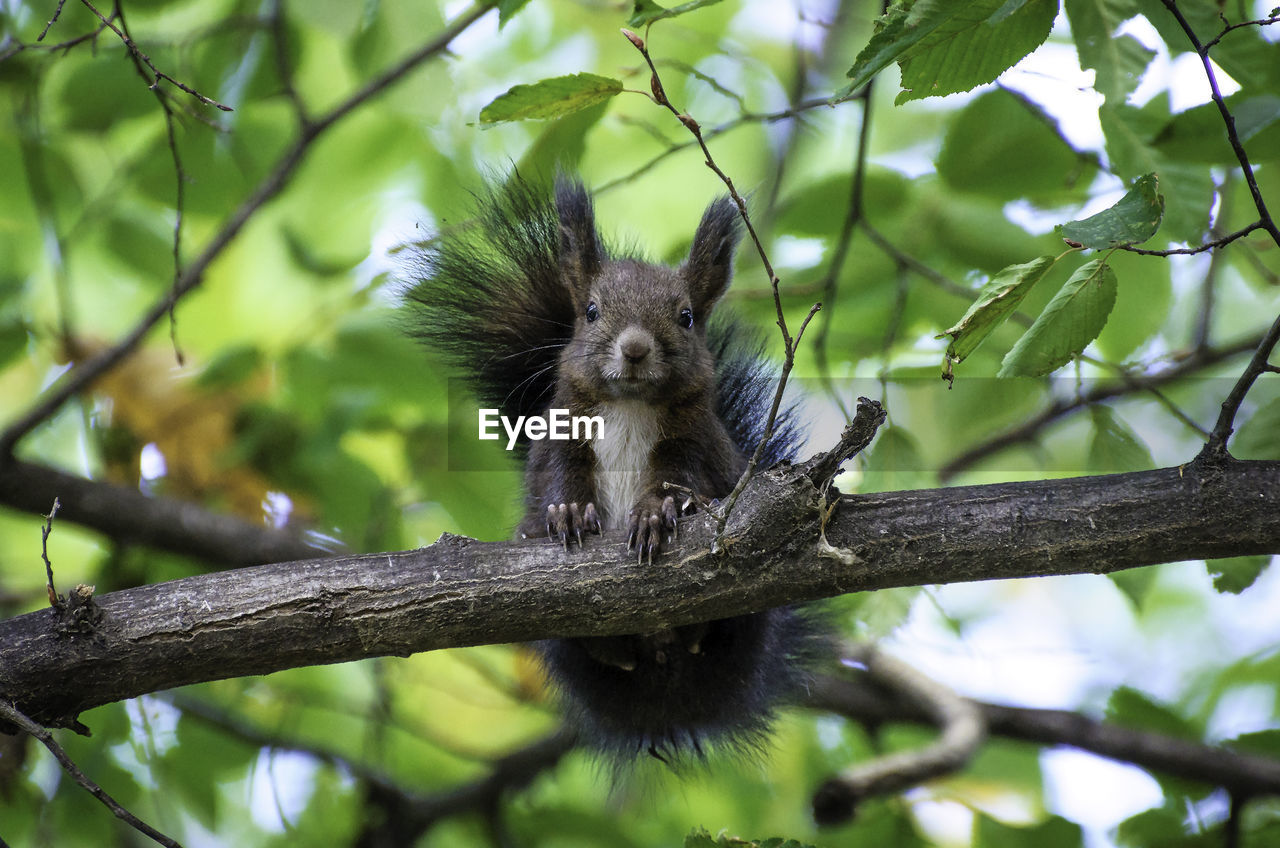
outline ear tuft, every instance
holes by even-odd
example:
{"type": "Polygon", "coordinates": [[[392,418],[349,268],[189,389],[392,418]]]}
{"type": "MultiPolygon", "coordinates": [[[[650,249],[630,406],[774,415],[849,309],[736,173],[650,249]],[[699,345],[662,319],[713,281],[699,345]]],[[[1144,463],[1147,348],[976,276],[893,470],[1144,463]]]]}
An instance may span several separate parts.
{"type": "Polygon", "coordinates": [[[581,182],[561,174],[555,182],[555,203],[560,225],[560,244],[559,259],[562,276],[571,291],[582,293],[599,272],[602,260],[603,250],[595,225],[593,203],[589,193],[581,182]]]}
{"type": "Polygon", "coordinates": [[[727,196],[716,200],[707,207],[695,234],[688,258],[681,269],[688,284],[696,315],[703,321],[714,304],[726,291],[731,280],[734,254],[741,232],[741,218],[735,202],[727,196]]]}

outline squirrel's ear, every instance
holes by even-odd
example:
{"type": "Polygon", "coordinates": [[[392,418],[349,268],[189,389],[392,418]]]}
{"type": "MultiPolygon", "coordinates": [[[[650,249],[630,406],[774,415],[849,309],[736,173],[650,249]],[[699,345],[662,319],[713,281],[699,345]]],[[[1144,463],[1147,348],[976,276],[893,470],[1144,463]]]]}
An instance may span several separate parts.
{"type": "Polygon", "coordinates": [[[688,258],[681,269],[688,284],[696,315],[705,315],[714,303],[727,290],[732,274],[733,256],[741,231],[741,220],[736,204],[728,197],[721,197],[708,206],[697,229],[688,258]]]}
{"type": "Polygon", "coordinates": [[[571,291],[580,291],[585,289],[600,270],[603,249],[595,226],[593,205],[590,195],[582,184],[576,180],[561,176],[557,178],[555,188],[555,203],[559,219],[560,237],[559,261],[563,278],[571,291]]]}

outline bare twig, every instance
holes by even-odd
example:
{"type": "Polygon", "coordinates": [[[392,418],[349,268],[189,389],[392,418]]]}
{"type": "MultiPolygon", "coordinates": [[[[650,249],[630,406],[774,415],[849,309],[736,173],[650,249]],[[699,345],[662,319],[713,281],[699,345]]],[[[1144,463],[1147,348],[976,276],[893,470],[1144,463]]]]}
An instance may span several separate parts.
{"type": "Polygon", "coordinates": [[[839,287],[839,278],[845,263],[855,229],[863,221],[863,203],[867,152],[871,125],[873,80],[864,87],[858,98],[863,108],[846,212],[827,271],[820,281],[823,302],[828,310],[815,331],[813,347],[817,370],[829,395],[837,399],[843,415],[847,418],[849,413],[843,401],[832,388],[830,381],[830,371],[827,359],[827,341],[839,287]]]}
{"type": "Polygon", "coordinates": [[[143,53],[124,28],[117,26],[97,9],[90,0],[81,0],[82,4],[118,36],[135,59],[142,62],[152,72],[154,79],[151,86],[154,90],[162,79],[195,98],[203,104],[228,112],[233,111],[230,107],[212,99],[168,75],[158,70],[147,54],[143,53]]]}
{"type": "MultiPolygon", "coordinates": [[[[1276,245],[1280,248],[1280,232],[1264,201],[1249,159],[1237,132],[1234,117],[1225,103],[1208,52],[1213,43],[1203,45],[1174,0],[1161,0],[1176,20],[1199,57],[1210,87],[1211,97],[1225,124],[1227,139],[1235,154],[1259,215],[1257,227],[1266,230],[1276,245]]],[[[1200,456],[1210,458],[1219,458],[1226,455],[1228,440],[1234,428],[1234,419],[1246,395],[1256,379],[1267,370],[1267,360],[1280,338],[1280,316],[1264,336],[1246,368],[1222,405],[1220,414],[1200,456]]]]}
{"type": "Polygon", "coordinates": [[[48,597],[51,606],[58,607],[58,596],[54,584],[52,565],[48,555],[47,542],[52,530],[52,522],[61,505],[55,496],[52,507],[46,518],[46,522],[42,530],[42,558],[46,568],[48,597]]]}
{"type": "Polygon", "coordinates": [[[122,806],[110,795],[82,772],[62,747],[54,739],[52,733],[23,714],[5,699],[0,698],[0,718],[32,736],[47,748],[66,772],[76,783],[95,797],[111,811],[113,815],[159,844],[171,848],[181,848],[181,844],[142,821],[122,806]]]}
{"type": "Polygon", "coordinates": [[[1256,26],[1261,27],[1280,23],[1280,15],[1277,15],[1273,9],[1273,14],[1267,18],[1263,19],[1257,19],[1245,21],[1234,24],[1227,24],[1219,34],[1209,41],[1205,43],[1204,48],[1207,51],[1217,44],[1224,36],[1233,31],[1243,28],[1256,26]]]}
{"type": "Polygon", "coordinates": [[[973,446],[944,464],[938,471],[941,480],[947,480],[985,458],[1014,445],[1034,440],[1047,425],[1071,413],[1097,402],[1153,389],[1228,359],[1259,348],[1262,337],[1253,336],[1225,346],[1194,351],[1184,359],[1160,372],[1143,377],[1131,377],[1117,382],[1100,385],[1069,400],[1058,400],[1016,427],[973,446]]]}
{"type": "Polygon", "coordinates": [[[877,683],[916,707],[942,729],[940,737],[923,748],[895,753],[858,764],[827,780],[816,792],[813,801],[815,817],[820,824],[838,824],[852,819],[858,802],[868,797],[895,793],[932,779],[954,773],[965,766],[986,738],[986,725],[983,714],[976,704],[873,646],[857,646],[849,652],[849,659],[863,666],[877,683]]]}
{"type": "Polygon", "coordinates": [[[152,306],[129,333],[114,345],[68,372],[30,409],[0,435],[0,458],[8,457],[19,440],[55,412],[71,397],[83,391],[135,349],[155,323],[167,314],[177,300],[201,283],[205,272],[257,211],[282,190],[317,138],[359,106],[399,80],[424,61],[442,53],[453,39],[492,8],[493,2],[478,3],[447,26],[439,35],[352,95],[317,121],[304,127],[295,143],[281,156],[276,165],[255,190],[228,219],[203,250],[187,267],[169,293],[152,306]]]}
{"type": "MultiPolygon", "coordinates": [[[[1028,708],[973,701],[983,715],[990,735],[1025,741],[1048,746],[1065,745],[1167,775],[1223,787],[1243,795],[1280,795],[1280,760],[1131,727],[1122,727],[1070,710],[1028,708]]],[[[851,674],[838,677],[821,675],[815,680],[804,705],[834,712],[873,727],[893,722],[931,722],[930,718],[916,705],[874,683],[868,675],[851,674]]]]}
{"type": "Polygon", "coordinates": [[[1143,249],[1128,245],[1121,246],[1120,249],[1136,254],[1152,256],[1193,255],[1213,250],[1231,243],[1247,235],[1255,230],[1264,228],[1264,223],[1259,220],[1237,231],[1193,248],[1179,248],[1163,250],[1155,250],[1143,249]]]}
{"type": "Polygon", "coordinates": [[[717,536],[712,546],[713,552],[717,551],[729,517],[747,483],[755,471],[765,448],[774,435],[774,429],[789,375],[794,365],[794,359],[800,340],[813,317],[821,308],[821,303],[815,303],[803,320],[794,338],[790,334],[782,305],[779,289],[780,282],[747,210],[745,201],[736,189],[731,178],[717,165],[704,139],[700,125],[693,117],[677,109],[667,97],[655,64],[644,40],[634,33],[623,28],[622,33],[643,56],[651,71],[650,85],[654,102],[672,112],[692,135],[704,156],[704,162],[720,179],[728,189],[769,278],[774,297],[777,321],[784,342],[784,360],[762,437],[734,488],[724,500],[717,517],[717,536]]]}
{"type": "Polygon", "coordinates": [[[37,37],[37,41],[42,41],[50,29],[60,16],[66,0],[58,0],[58,3],[53,14],[37,37]]]}

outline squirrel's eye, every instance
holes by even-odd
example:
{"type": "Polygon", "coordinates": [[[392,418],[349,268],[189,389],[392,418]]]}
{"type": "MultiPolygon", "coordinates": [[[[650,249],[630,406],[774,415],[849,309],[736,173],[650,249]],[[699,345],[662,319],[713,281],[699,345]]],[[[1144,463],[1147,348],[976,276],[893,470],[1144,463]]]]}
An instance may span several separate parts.
{"type": "Polygon", "coordinates": [[[588,322],[595,322],[599,317],[599,311],[595,302],[590,302],[587,306],[585,314],[588,322]]]}
{"type": "Polygon", "coordinates": [[[686,329],[689,329],[693,327],[694,321],[692,310],[686,307],[685,309],[681,310],[679,320],[680,326],[686,329]]]}

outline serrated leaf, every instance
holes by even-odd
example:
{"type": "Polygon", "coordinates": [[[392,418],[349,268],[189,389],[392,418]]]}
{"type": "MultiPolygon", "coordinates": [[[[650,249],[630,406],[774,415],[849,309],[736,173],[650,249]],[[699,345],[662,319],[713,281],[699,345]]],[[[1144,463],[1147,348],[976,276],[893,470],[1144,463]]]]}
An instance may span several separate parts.
{"type": "Polygon", "coordinates": [[[1058,9],[1057,0],[1031,0],[1011,14],[1004,14],[1002,0],[981,0],[981,2],[940,4],[959,10],[926,37],[920,40],[909,54],[899,59],[902,75],[902,91],[895,100],[896,105],[911,100],[962,92],[992,81],[1044,42],[1048,36],[1058,9]]]}
{"type": "Polygon", "coordinates": [[[1221,593],[1239,594],[1251,586],[1270,563],[1271,557],[1267,555],[1256,555],[1216,559],[1206,561],[1206,572],[1212,577],[1215,590],[1221,593]]]}
{"type": "Polygon", "coordinates": [[[1117,286],[1116,276],[1102,256],[1081,266],[1063,286],[1032,325],[1005,357],[997,377],[1043,376],[1063,365],[1079,354],[1100,332],[1115,302],[1117,286]]]}
{"type": "Polygon", "coordinates": [[[578,74],[545,79],[536,83],[517,85],[493,100],[481,110],[479,118],[482,125],[508,121],[557,118],[605,101],[622,91],[622,83],[615,79],[587,73],[578,74]]]}
{"type": "Polygon", "coordinates": [[[634,27],[640,27],[661,19],[669,18],[684,14],[706,6],[721,2],[721,0],[692,0],[678,6],[667,8],[661,6],[652,0],[635,0],[632,15],[628,20],[628,25],[634,27]]]}
{"type": "Polygon", "coordinates": [[[1151,238],[1160,227],[1164,210],[1164,199],[1158,190],[1158,175],[1150,173],[1139,178],[1130,190],[1116,204],[1088,218],[1069,222],[1056,229],[1065,240],[1093,249],[1103,249],[1142,243],[1151,238]]]}
{"type": "Polygon", "coordinates": [[[980,345],[983,340],[1012,314],[1030,290],[1054,264],[1054,257],[1042,256],[1030,262],[1008,266],[995,275],[979,292],[977,298],[958,323],[936,337],[952,336],[945,355],[949,363],[961,362],[980,345]]]}
{"type": "Polygon", "coordinates": [[[961,10],[960,4],[950,4],[923,18],[911,19],[909,5],[895,5],[876,21],[876,30],[867,45],[859,54],[847,74],[852,82],[835,97],[840,100],[861,88],[886,67],[906,54],[917,44],[961,10]]]}

